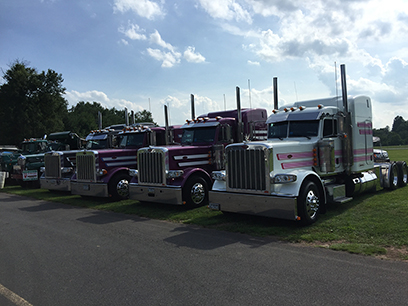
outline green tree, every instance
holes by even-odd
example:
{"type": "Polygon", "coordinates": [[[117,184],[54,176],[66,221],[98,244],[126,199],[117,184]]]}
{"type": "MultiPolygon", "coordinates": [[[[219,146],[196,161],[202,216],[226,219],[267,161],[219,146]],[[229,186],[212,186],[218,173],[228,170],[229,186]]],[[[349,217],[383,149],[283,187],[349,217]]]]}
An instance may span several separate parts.
{"type": "Polygon", "coordinates": [[[19,144],[24,138],[37,137],[41,137],[46,134],[64,130],[64,120],[67,115],[67,101],[62,97],[66,90],[62,85],[63,80],[62,75],[50,69],[46,72],[38,73],[36,69],[29,67],[27,63],[19,61],[15,61],[3,75],[4,82],[0,87],[0,143],[9,144],[19,144]]]}

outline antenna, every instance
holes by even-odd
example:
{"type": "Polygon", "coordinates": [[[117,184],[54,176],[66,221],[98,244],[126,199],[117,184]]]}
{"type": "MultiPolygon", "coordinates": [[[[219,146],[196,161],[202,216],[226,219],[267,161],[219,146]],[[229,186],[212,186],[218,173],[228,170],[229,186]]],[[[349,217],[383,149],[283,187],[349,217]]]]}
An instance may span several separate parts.
{"type": "Polygon", "coordinates": [[[294,86],[296,97],[296,102],[298,102],[298,98],[296,86],[296,84],[294,81],[294,86]]]}
{"type": "Polygon", "coordinates": [[[248,83],[249,95],[249,102],[250,108],[252,108],[251,105],[251,94],[250,83],[250,79],[248,79],[248,83]]]}
{"type": "Polygon", "coordinates": [[[338,88],[337,73],[337,66],[336,61],[334,62],[335,68],[335,87],[336,93],[337,105],[338,107],[338,88]]]}
{"type": "Polygon", "coordinates": [[[150,98],[148,98],[149,106],[149,111],[151,114],[151,107],[150,98]]]}
{"type": "Polygon", "coordinates": [[[223,97],[224,95],[224,111],[226,111],[226,97],[224,93],[223,97]]]}

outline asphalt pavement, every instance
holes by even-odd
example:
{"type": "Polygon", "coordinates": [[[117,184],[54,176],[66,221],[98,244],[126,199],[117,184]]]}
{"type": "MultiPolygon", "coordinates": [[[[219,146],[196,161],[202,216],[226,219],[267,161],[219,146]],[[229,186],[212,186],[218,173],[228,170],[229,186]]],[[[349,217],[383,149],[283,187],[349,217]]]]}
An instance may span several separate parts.
{"type": "Polygon", "coordinates": [[[408,305],[408,263],[386,260],[282,242],[272,238],[262,238],[143,218],[135,216],[78,208],[62,204],[35,200],[10,194],[0,193],[0,305],[53,305],[279,305],[408,305]],[[10,293],[17,299],[11,302],[10,293]]]}

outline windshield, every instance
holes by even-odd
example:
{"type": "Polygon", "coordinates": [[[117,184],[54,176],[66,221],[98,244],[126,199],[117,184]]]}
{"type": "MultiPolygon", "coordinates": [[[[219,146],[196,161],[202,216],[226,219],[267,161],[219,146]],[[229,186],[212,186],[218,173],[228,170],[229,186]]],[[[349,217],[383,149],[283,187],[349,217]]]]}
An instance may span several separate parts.
{"type": "Polygon", "coordinates": [[[33,143],[23,143],[22,146],[22,150],[23,154],[32,153],[37,153],[44,152],[48,150],[48,146],[46,142],[35,142],[33,143]]]}
{"type": "Polygon", "coordinates": [[[121,141],[119,146],[122,148],[127,147],[141,147],[144,145],[144,141],[146,133],[142,132],[143,133],[135,133],[123,135],[123,137],[121,141]]]}
{"type": "Polygon", "coordinates": [[[311,137],[318,136],[319,122],[317,119],[312,121],[287,121],[283,122],[271,123],[268,128],[268,138],[280,138],[280,139],[288,137],[307,137],[307,138],[311,137]]]}
{"type": "Polygon", "coordinates": [[[215,139],[215,135],[216,129],[218,127],[207,127],[203,128],[196,128],[184,129],[181,141],[181,144],[189,144],[208,143],[213,143],[215,139]]]}
{"type": "Polygon", "coordinates": [[[108,147],[108,140],[106,139],[91,139],[93,140],[88,140],[86,144],[86,149],[104,149],[108,147]]]}

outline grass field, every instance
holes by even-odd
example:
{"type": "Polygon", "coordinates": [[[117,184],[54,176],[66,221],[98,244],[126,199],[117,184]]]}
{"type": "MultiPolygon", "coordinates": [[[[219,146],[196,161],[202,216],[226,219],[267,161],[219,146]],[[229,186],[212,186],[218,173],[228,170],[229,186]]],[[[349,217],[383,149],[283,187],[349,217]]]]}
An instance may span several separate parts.
{"type": "MultiPolygon", "coordinates": [[[[282,240],[290,242],[304,243],[327,248],[355,253],[408,261],[408,186],[394,191],[382,190],[357,197],[352,201],[341,205],[330,205],[326,214],[320,216],[318,222],[308,227],[300,227],[294,222],[268,218],[240,215],[225,215],[217,211],[212,211],[205,207],[188,210],[183,207],[162,204],[142,203],[132,200],[112,202],[108,199],[94,198],[84,198],[67,193],[53,192],[41,189],[24,189],[19,186],[7,186],[1,191],[49,201],[53,201],[76,206],[136,215],[144,217],[188,224],[193,224],[210,228],[247,234],[255,236],[274,236],[282,240]]],[[[408,146],[401,147],[384,147],[388,152],[391,160],[408,160],[408,146]]]]}

